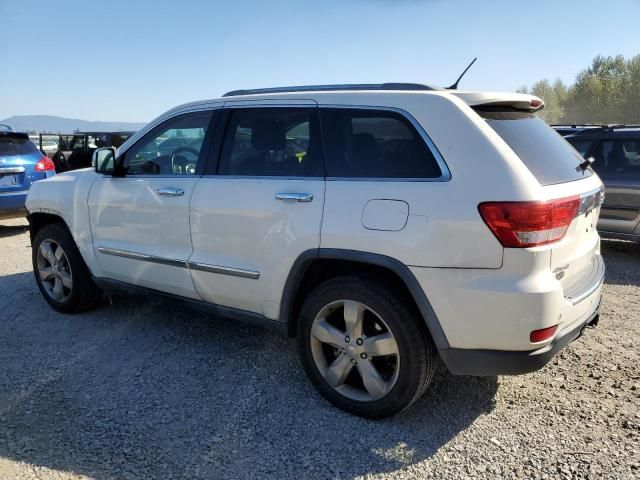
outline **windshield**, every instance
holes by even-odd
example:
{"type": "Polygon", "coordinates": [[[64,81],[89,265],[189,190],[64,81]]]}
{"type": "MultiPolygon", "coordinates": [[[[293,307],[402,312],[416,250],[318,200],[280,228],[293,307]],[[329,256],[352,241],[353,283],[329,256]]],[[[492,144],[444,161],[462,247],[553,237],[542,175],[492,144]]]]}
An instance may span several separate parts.
{"type": "Polygon", "coordinates": [[[542,120],[534,114],[528,112],[508,111],[497,111],[477,110],[477,112],[512,149],[542,185],[548,185],[569,182],[587,177],[592,174],[590,169],[583,171],[577,166],[584,160],[572,146],[542,120]]]}

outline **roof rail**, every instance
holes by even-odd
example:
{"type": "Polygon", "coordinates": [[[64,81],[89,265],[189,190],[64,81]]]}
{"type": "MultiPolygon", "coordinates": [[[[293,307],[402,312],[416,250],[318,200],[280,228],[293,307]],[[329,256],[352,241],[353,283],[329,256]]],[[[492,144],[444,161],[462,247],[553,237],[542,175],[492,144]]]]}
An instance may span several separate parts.
{"type": "Polygon", "coordinates": [[[583,129],[576,132],[573,134],[585,134],[594,130],[598,129],[604,131],[613,131],[618,129],[631,128],[640,128],[640,124],[609,124],[605,125],[586,125],[584,126],[578,125],[579,128],[583,126],[583,129]]]}
{"type": "Polygon", "coordinates": [[[324,85],[295,86],[236,90],[225,93],[223,97],[246,95],[299,92],[320,91],[340,91],[347,90],[351,91],[358,90],[394,90],[421,91],[436,90],[437,88],[428,86],[423,84],[411,83],[383,83],[381,84],[346,84],[324,85]]]}
{"type": "Polygon", "coordinates": [[[551,124],[550,127],[563,127],[580,128],[584,127],[599,128],[609,129],[620,128],[636,128],[640,127],[640,124],[620,124],[616,123],[608,124],[600,124],[587,123],[583,124],[551,124]]]}
{"type": "Polygon", "coordinates": [[[599,128],[603,126],[604,125],[598,124],[594,124],[587,123],[583,124],[552,124],[549,126],[554,127],[575,128],[589,127],[592,128],[599,128]]]}
{"type": "Polygon", "coordinates": [[[623,128],[639,128],[640,124],[607,124],[609,125],[604,125],[603,128],[610,130],[618,129],[623,128]]]}
{"type": "Polygon", "coordinates": [[[11,126],[4,124],[0,124],[0,129],[4,130],[5,131],[11,131],[13,130],[11,126]]]}

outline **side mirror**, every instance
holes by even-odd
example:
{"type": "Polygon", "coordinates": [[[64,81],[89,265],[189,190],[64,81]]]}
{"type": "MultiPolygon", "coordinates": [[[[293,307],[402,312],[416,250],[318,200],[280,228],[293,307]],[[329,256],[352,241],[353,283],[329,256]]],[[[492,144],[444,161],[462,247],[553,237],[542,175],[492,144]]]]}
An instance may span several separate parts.
{"type": "Polygon", "coordinates": [[[111,147],[97,148],[93,153],[92,160],[94,168],[97,173],[112,175],[115,173],[115,148],[111,147]]]}

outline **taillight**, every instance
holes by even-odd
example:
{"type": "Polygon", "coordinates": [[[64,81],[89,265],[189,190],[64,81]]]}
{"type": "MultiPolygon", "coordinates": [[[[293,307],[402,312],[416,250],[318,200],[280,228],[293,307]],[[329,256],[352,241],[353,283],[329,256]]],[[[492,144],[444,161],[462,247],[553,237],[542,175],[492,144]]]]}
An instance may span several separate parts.
{"type": "Polygon", "coordinates": [[[35,164],[35,171],[41,172],[46,171],[53,171],[55,170],[55,166],[52,160],[49,158],[45,156],[35,164]]]}
{"type": "Polygon", "coordinates": [[[578,213],[580,205],[580,196],[573,196],[565,198],[543,202],[488,202],[480,204],[478,208],[483,219],[501,244],[505,247],[522,248],[548,244],[562,239],[571,223],[578,213]]]}
{"type": "Polygon", "coordinates": [[[530,343],[536,343],[541,342],[550,339],[555,334],[557,329],[557,325],[549,327],[543,329],[532,331],[530,334],[530,343]]]}

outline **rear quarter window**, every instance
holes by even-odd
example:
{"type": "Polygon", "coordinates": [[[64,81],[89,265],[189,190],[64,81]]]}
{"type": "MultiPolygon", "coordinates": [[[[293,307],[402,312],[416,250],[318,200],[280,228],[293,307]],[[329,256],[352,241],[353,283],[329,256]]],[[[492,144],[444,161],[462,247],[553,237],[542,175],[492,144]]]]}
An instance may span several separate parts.
{"type": "Polygon", "coordinates": [[[497,111],[475,110],[509,146],[542,185],[558,184],[583,179],[593,174],[589,169],[582,171],[578,166],[584,160],[570,144],[559,135],[541,119],[534,114],[528,112],[510,111],[497,111]]]}
{"type": "Polygon", "coordinates": [[[407,118],[397,112],[369,109],[335,108],[322,108],[320,112],[325,153],[325,159],[328,177],[357,178],[411,178],[422,179],[439,178],[443,176],[443,172],[433,152],[419,133],[407,118]]]}

